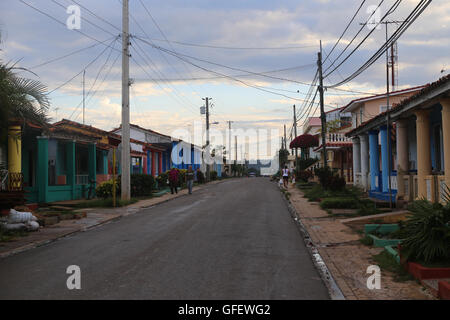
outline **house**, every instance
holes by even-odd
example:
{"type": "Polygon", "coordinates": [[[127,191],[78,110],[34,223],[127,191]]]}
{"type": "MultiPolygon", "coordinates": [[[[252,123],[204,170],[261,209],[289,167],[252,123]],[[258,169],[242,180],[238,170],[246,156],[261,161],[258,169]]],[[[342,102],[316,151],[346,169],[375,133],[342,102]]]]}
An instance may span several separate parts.
{"type": "Polygon", "coordinates": [[[408,92],[408,96],[393,104],[389,111],[385,111],[360,124],[346,134],[353,139],[360,156],[354,156],[355,174],[361,176],[357,183],[369,190],[369,196],[386,201],[392,198],[394,202],[398,199],[412,200],[424,198],[435,202],[442,201],[446,184],[450,186],[450,76],[448,75],[435,82],[416,88],[408,92]],[[392,132],[391,139],[387,139],[388,130],[392,132]],[[387,126],[387,113],[390,117],[389,128],[387,126]]]}
{"type": "MultiPolygon", "coordinates": [[[[170,168],[171,164],[171,159],[172,141],[171,137],[149,129],[144,128],[134,124],[130,124],[130,139],[131,173],[137,173],[150,174],[157,177],[162,172],[164,172],[170,168]]],[[[113,130],[110,132],[121,136],[122,132],[121,125],[120,127],[113,130]]],[[[121,150],[121,146],[119,146],[119,150],[121,150]]]]}
{"type": "MultiPolygon", "coordinates": [[[[341,107],[328,111],[325,113],[327,121],[327,132],[325,136],[325,142],[327,153],[327,166],[337,173],[342,177],[344,177],[347,183],[353,183],[352,148],[352,144],[351,140],[345,136],[345,133],[351,129],[350,120],[351,122],[351,114],[348,112],[342,112],[345,107],[341,107]]],[[[313,168],[318,168],[324,166],[323,151],[323,146],[321,120],[320,117],[310,117],[304,127],[304,132],[318,137],[319,146],[311,149],[312,157],[316,157],[320,159],[320,161],[312,165],[313,168]]]]}
{"type": "Polygon", "coordinates": [[[28,203],[42,203],[85,198],[95,194],[95,187],[98,182],[104,180],[108,169],[107,159],[108,151],[120,142],[117,138],[109,135],[103,136],[104,131],[92,127],[88,130],[68,121],[42,126],[29,122],[12,121],[9,128],[8,155],[7,165],[8,169],[9,189],[25,189],[28,203]]]}
{"type": "Polygon", "coordinates": [[[202,172],[206,172],[206,166],[202,160],[203,152],[202,148],[198,146],[184,141],[180,139],[172,138],[171,166],[180,169],[188,169],[189,165],[192,165],[192,169],[195,171],[199,168],[202,172]]]}
{"type": "MultiPolygon", "coordinates": [[[[352,130],[360,126],[373,118],[386,111],[387,96],[385,93],[361,98],[350,101],[341,111],[341,113],[351,113],[351,130],[347,130],[347,133],[352,130]]],[[[348,134],[347,137],[352,139],[353,150],[352,154],[353,162],[353,176],[354,184],[360,186],[365,190],[369,190],[369,162],[368,153],[363,155],[364,160],[361,161],[361,153],[367,150],[369,143],[367,134],[360,137],[356,137],[348,134]]],[[[389,104],[391,105],[399,103],[404,99],[416,93],[424,87],[422,86],[421,86],[395,91],[389,94],[389,104]]],[[[372,184],[378,184],[378,181],[372,181],[372,184]]],[[[381,136],[382,132],[378,134],[381,136]]],[[[381,148],[379,151],[381,155],[381,148]]],[[[381,139],[379,136],[377,139],[381,139]]]]}

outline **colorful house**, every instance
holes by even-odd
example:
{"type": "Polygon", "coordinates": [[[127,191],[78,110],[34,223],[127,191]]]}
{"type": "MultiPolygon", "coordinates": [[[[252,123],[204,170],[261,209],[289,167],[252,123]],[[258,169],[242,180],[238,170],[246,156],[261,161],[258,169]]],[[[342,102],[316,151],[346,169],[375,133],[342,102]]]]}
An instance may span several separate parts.
{"type": "Polygon", "coordinates": [[[120,141],[113,137],[104,138],[99,130],[91,127],[90,130],[81,130],[79,124],[65,120],[58,123],[44,127],[29,122],[25,123],[11,123],[8,145],[8,172],[9,178],[15,189],[23,188],[26,192],[27,201],[31,203],[42,203],[67,200],[80,199],[95,195],[95,186],[99,181],[103,181],[108,169],[107,155],[109,150],[120,141]]]}
{"type": "Polygon", "coordinates": [[[413,200],[423,198],[433,201],[442,201],[446,184],[450,187],[450,76],[446,76],[433,83],[407,91],[408,96],[393,104],[389,111],[390,120],[388,129],[387,122],[387,112],[385,111],[364,122],[346,134],[353,138],[361,156],[354,156],[354,163],[356,174],[361,176],[357,183],[368,189],[371,197],[387,201],[391,198],[394,202],[398,199],[413,200]],[[391,132],[391,140],[387,139],[387,132],[391,132]]]}
{"type": "MultiPolygon", "coordinates": [[[[150,174],[157,177],[162,172],[164,172],[169,169],[171,164],[170,160],[172,145],[172,141],[171,137],[152,130],[143,128],[137,125],[131,124],[130,125],[131,167],[131,173],[139,173],[150,174]]],[[[111,131],[113,133],[121,136],[122,130],[120,127],[111,131]]]]}

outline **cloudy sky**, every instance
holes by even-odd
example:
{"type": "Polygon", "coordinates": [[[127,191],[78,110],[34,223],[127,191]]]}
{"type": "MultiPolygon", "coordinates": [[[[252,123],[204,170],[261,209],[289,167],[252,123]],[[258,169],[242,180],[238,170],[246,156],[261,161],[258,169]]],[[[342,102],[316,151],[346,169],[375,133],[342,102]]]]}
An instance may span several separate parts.
{"type": "MultiPolygon", "coordinates": [[[[130,0],[130,31],[133,36],[131,49],[130,76],[134,81],[131,90],[131,122],[168,134],[179,127],[191,129],[194,121],[203,120],[198,108],[203,104],[202,97],[213,97],[211,120],[219,122],[215,128],[225,129],[227,120],[234,120],[234,126],[248,128],[280,128],[292,125],[292,105],[296,104],[299,111],[309,87],[300,83],[311,83],[316,71],[316,62],[320,39],[326,56],[360,5],[361,0],[311,0],[307,1],[279,0],[230,0],[226,1],[206,0],[177,1],[173,0],[158,1],[144,0],[145,9],[138,0],[130,0]],[[176,52],[197,67],[151,46],[152,44],[176,52]],[[239,70],[264,73],[273,77],[298,81],[294,82],[249,74],[239,70]]],[[[121,0],[23,0],[48,15],[47,16],[17,0],[1,0],[0,5],[0,27],[2,40],[0,58],[4,62],[16,63],[33,71],[52,93],[50,115],[55,119],[65,118],[82,122],[82,71],[86,69],[86,123],[108,130],[119,125],[121,97],[121,59],[120,54],[121,0]],[[81,5],[81,34],[64,26],[68,16],[65,9],[76,2],[81,5]],[[56,59],[78,50],[79,52],[62,59],[56,59]]],[[[420,85],[436,80],[450,69],[450,1],[434,0],[398,41],[399,75],[399,88],[420,85]]],[[[335,72],[325,79],[324,85],[334,84],[360,67],[384,43],[385,30],[375,30],[363,45],[335,72]]],[[[385,58],[383,57],[350,83],[343,85],[340,89],[379,93],[385,90],[385,58]]],[[[369,17],[368,7],[379,4],[379,0],[366,1],[341,41],[324,65],[324,69],[328,68],[369,17]]],[[[326,94],[326,110],[340,106],[359,96],[347,91],[328,90],[326,94]]],[[[390,20],[403,20],[417,4],[419,0],[403,0],[394,13],[389,16],[390,20]]],[[[342,60],[370,30],[366,26],[338,61],[342,60]]],[[[385,0],[380,11],[382,15],[394,4],[395,0],[385,0]]],[[[37,78],[32,73],[22,72],[23,76],[37,78]]],[[[389,25],[391,33],[397,25],[389,25]]]]}

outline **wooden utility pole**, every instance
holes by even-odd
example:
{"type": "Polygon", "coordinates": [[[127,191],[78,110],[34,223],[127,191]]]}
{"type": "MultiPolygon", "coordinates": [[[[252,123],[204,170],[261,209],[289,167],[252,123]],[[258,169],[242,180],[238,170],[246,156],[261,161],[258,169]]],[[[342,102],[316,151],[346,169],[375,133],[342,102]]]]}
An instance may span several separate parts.
{"type": "Polygon", "coordinates": [[[85,124],[85,70],[83,70],[83,124],[85,124]]]}
{"type": "Polygon", "coordinates": [[[122,143],[121,157],[121,196],[122,200],[129,200],[131,196],[130,189],[130,128],[129,89],[130,82],[129,79],[129,8],[129,0],[122,0],[122,5],[123,9],[122,16],[122,136],[121,145],[122,143]]]}
{"type": "Polygon", "coordinates": [[[327,153],[326,148],[326,115],[324,109],[324,91],[323,84],[322,63],[322,44],[320,40],[320,52],[318,52],[318,60],[319,82],[319,87],[318,87],[320,95],[320,110],[321,116],[322,138],[322,143],[323,153],[324,167],[327,167],[328,165],[327,153]]]}
{"type": "MultiPolygon", "coordinates": [[[[294,140],[297,136],[297,128],[296,111],[296,107],[294,103],[293,107],[293,111],[294,129],[294,140]]],[[[296,171],[298,168],[298,150],[299,149],[295,148],[295,165],[296,171]]]]}
{"type": "Polygon", "coordinates": [[[284,149],[287,150],[287,145],[286,140],[287,142],[286,137],[286,125],[284,125],[284,149]]]}

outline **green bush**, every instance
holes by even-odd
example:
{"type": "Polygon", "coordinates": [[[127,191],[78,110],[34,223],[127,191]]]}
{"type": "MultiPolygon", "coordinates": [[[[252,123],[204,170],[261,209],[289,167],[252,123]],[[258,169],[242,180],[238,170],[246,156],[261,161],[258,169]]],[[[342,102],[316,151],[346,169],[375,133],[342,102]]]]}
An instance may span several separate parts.
{"type": "MultiPolygon", "coordinates": [[[[111,179],[112,180],[105,181],[100,184],[96,187],[96,193],[97,197],[105,199],[110,198],[112,198],[113,192],[113,180],[111,179]]],[[[120,196],[120,179],[116,179],[116,196],[120,196]]]]}
{"type": "Polygon", "coordinates": [[[353,198],[324,198],[320,203],[321,208],[324,209],[356,209],[360,206],[357,200],[353,198]]]}
{"type": "Polygon", "coordinates": [[[407,261],[422,261],[428,263],[443,261],[450,259],[450,204],[448,203],[444,206],[438,203],[432,203],[426,200],[417,200],[408,207],[412,214],[405,223],[405,233],[406,237],[402,243],[402,252],[407,261]]]}
{"type": "Polygon", "coordinates": [[[161,173],[156,177],[157,184],[158,182],[158,187],[161,188],[167,187],[168,185],[167,180],[168,182],[168,171],[161,173]]]}
{"type": "Polygon", "coordinates": [[[323,167],[321,168],[317,168],[314,173],[318,176],[320,184],[324,189],[329,190],[337,191],[342,190],[345,188],[346,183],[344,178],[336,175],[335,174],[329,167],[323,167]]]}
{"type": "Polygon", "coordinates": [[[311,178],[313,176],[311,172],[306,170],[301,170],[296,173],[297,180],[298,179],[300,181],[308,182],[309,178],[311,178]]]}
{"type": "Polygon", "coordinates": [[[217,171],[211,171],[210,173],[210,177],[211,181],[217,180],[218,176],[218,175],[217,171]]]}
{"type": "Polygon", "coordinates": [[[197,181],[200,185],[201,184],[205,183],[205,179],[206,181],[204,173],[200,170],[197,170],[197,181]]]}
{"type": "Polygon", "coordinates": [[[155,184],[155,180],[153,176],[152,175],[144,174],[132,174],[131,177],[131,197],[147,196],[151,195],[153,188],[154,190],[155,184]]]}

